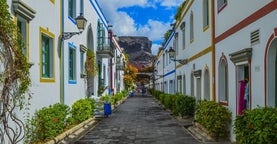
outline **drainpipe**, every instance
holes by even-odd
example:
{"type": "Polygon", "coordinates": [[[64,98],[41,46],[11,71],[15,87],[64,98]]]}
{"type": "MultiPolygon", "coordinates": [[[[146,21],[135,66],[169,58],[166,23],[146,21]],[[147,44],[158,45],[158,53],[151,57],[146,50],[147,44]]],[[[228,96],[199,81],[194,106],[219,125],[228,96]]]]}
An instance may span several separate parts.
{"type": "MultiPolygon", "coordinates": [[[[64,56],[63,50],[64,48],[64,40],[60,37],[62,37],[60,34],[59,41],[60,63],[59,70],[60,68],[60,103],[64,104],[64,76],[63,78],[64,70],[64,62],[63,64],[64,58],[63,60],[64,56]]],[[[64,8],[64,0],[60,0],[60,33],[61,35],[64,31],[64,10],[63,12],[64,8]]]]}
{"type": "MultiPolygon", "coordinates": [[[[114,90],[113,85],[113,58],[110,58],[110,91],[113,96],[113,88],[114,90]]],[[[112,44],[112,39],[113,33],[111,29],[108,30],[109,35],[108,40],[109,38],[109,43],[110,49],[113,53],[112,44]]]]}
{"type": "Polygon", "coordinates": [[[212,39],[211,37],[212,43],[212,97],[213,101],[216,101],[216,85],[215,70],[215,11],[214,13],[215,6],[215,2],[216,1],[212,0],[211,10],[212,14],[212,23],[211,21],[212,29],[211,31],[212,35],[212,39]]]}

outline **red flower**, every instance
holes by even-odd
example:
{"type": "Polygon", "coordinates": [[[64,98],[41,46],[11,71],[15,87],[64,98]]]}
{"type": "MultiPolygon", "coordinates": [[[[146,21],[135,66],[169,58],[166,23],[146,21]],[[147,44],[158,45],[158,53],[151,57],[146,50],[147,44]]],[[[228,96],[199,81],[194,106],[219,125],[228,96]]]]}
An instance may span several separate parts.
{"type": "Polygon", "coordinates": [[[54,118],[53,120],[56,124],[59,120],[58,118],[54,118]]]}
{"type": "Polygon", "coordinates": [[[253,130],[253,125],[248,125],[248,129],[253,130]]]}

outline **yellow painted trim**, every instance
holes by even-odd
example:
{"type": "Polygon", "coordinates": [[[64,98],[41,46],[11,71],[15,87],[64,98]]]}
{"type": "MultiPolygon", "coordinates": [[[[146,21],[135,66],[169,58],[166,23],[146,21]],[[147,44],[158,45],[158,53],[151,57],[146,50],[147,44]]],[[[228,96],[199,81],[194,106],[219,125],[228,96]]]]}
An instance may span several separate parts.
{"type": "Polygon", "coordinates": [[[203,28],[203,32],[204,32],[209,29],[209,25],[207,25],[207,26],[203,28]]]}
{"type": "MultiPolygon", "coordinates": [[[[188,57],[188,62],[190,62],[202,56],[207,54],[208,53],[212,51],[212,46],[209,47],[198,53],[189,58],[188,57]]],[[[177,69],[183,66],[185,64],[179,64],[176,66],[176,70],[177,69]]]]}
{"type": "Polygon", "coordinates": [[[40,54],[39,52],[40,60],[40,82],[55,82],[55,74],[56,76],[55,71],[55,50],[56,52],[55,47],[55,35],[48,30],[48,28],[45,29],[41,27],[39,29],[39,44],[40,54]],[[42,34],[49,36],[51,39],[52,37],[53,43],[53,78],[44,78],[41,76],[42,74],[41,68],[42,64],[41,58],[42,52],[41,48],[42,46],[42,34]]]}
{"type": "Polygon", "coordinates": [[[211,46],[207,48],[193,56],[189,58],[189,62],[190,62],[208,53],[212,51],[212,47],[211,46]]]}
{"type": "MultiPolygon", "coordinates": [[[[185,12],[183,14],[180,19],[181,20],[176,23],[176,28],[177,26],[178,28],[181,23],[183,19],[186,15],[188,11],[194,2],[194,0],[191,0],[190,4],[188,6],[187,5],[188,3],[188,2],[185,4],[184,9],[186,8],[185,12]],[[187,6],[187,8],[185,7],[187,6]]],[[[187,0],[187,1],[188,1],[188,0],[187,0]]]]}
{"type": "Polygon", "coordinates": [[[51,3],[55,4],[55,0],[50,0],[51,3]]]}

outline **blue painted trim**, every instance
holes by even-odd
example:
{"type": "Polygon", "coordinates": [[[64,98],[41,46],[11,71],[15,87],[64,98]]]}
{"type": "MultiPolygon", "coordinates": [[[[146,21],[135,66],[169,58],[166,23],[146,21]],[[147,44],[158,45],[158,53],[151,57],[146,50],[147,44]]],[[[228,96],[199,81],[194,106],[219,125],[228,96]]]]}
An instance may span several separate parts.
{"type": "Polygon", "coordinates": [[[68,16],[68,18],[75,26],[76,24],[76,23],[75,19],[70,16],[68,16]]]}
{"type": "Polygon", "coordinates": [[[175,69],[163,75],[163,77],[165,77],[175,73],[177,71],[175,69]]]}
{"type": "Polygon", "coordinates": [[[70,80],[69,79],[68,84],[77,84],[77,81],[75,80],[70,80]]]}
{"type": "Polygon", "coordinates": [[[176,31],[172,32],[170,36],[166,42],[164,46],[164,49],[168,48],[167,47],[167,46],[173,37],[175,33],[175,32],[176,31]]]}
{"type": "MultiPolygon", "coordinates": [[[[75,66],[76,66],[77,59],[76,58],[77,54],[76,53],[77,46],[73,44],[75,43],[72,42],[68,42],[68,49],[72,49],[71,48],[75,49],[75,62],[74,60],[75,66]]],[[[77,70],[76,69],[78,68],[76,67],[75,68],[75,80],[69,80],[69,75],[68,76],[68,84],[77,84],[77,75],[76,77],[77,73],[76,74],[77,70]]],[[[68,50],[68,74],[70,73],[69,68],[70,63],[69,62],[70,62],[69,58],[70,52],[70,50],[68,50]]]]}
{"type": "Polygon", "coordinates": [[[73,42],[68,42],[68,47],[71,47],[75,49],[77,48],[76,44],[75,46],[73,42]]]}
{"type": "Polygon", "coordinates": [[[95,10],[95,11],[101,20],[104,25],[106,29],[107,30],[108,30],[107,21],[99,6],[100,5],[97,5],[100,10],[100,12],[99,14],[99,12],[93,3],[92,0],[89,0],[91,4],[95,10]],[[104,21],[102,17],[103,16],[104,17],[104,21]],[[102,16],[100,15],[101,12],[102,15],[102,16]]]}
{"type": "Polygon", "coordinates": [[[95,2],[97,6],[102,14],[106,22],[107,22],[107,19],[102,10],[100,6],[97,1],[97,0],[95,2]]]}

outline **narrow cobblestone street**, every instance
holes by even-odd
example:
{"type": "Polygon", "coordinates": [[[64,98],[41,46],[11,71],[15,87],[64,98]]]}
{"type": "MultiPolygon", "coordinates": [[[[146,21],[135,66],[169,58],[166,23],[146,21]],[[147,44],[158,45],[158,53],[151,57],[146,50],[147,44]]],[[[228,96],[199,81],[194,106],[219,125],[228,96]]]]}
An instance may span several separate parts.
{"type": "Polygon", "coordinates": [[[200,143],[195,139],[171,116],[169,112],[164,110],[160,105],[156,103],[152,96],[146,96],[137,95],[129,98],[122,104],[107,118],[103,118],[99,124],[75,143],[76,144],[183,144],[200,143]]]}

